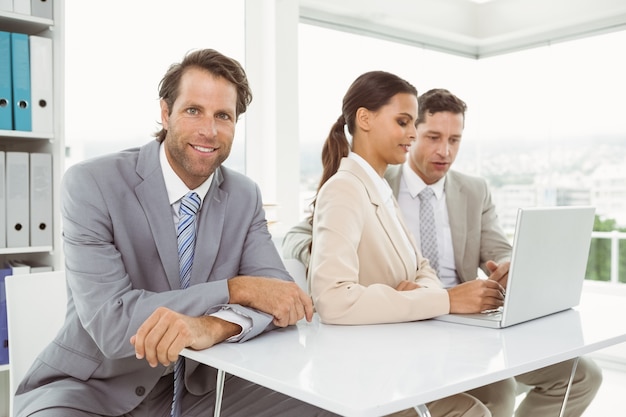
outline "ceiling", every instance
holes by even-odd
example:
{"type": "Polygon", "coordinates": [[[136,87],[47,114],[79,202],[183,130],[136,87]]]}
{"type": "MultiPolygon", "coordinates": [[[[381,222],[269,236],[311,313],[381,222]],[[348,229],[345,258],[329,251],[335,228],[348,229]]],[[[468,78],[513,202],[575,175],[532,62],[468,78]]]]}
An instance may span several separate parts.
{"type": "Polygon", "coordinates": [[[300,0],[300,18],[302,22],[360,34],[373,36],[469,57],[480,58],[626,28],[626,0],[300,0]]]}

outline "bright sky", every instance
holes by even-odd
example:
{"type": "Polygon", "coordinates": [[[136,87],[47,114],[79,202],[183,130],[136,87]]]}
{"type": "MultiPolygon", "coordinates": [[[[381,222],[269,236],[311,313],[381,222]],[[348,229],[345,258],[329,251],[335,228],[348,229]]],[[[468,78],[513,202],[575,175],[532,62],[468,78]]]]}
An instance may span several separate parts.
{"type": "MultiPolygon", "coordinates": [[[[322,116],[324,129],[315,132],[307,128],[302,131],[304,141],[314,141],[320,134],[325,137],[327,130],[339,114],[342,97],[352,80],[361,73],[373,69],[389,70],[411,81],[422,92],[438,87],[447,88],[466,101],[469,107],[466,135],[477,134],[484,140],[513,136],[539,140],[550,134],[565,136],[574,135],[626,133],[626,124],[624,98],[626,94],[626,62],[620,52],[626,44],[626,31],[616,32],[590,38],[478,60],[454,56],[371,38],[363,48],[363,37],[301,24],[300,45],[307,45],[300,57],[301,80],[316,80],[302,83],[300,114],[315,114],[318,121],[322,116]],[[326,106],[308,98],[308,94],[325,98],[326,106]]],[[[306,120],[301,120],[302,127],[308,126],[306,120]]]]}

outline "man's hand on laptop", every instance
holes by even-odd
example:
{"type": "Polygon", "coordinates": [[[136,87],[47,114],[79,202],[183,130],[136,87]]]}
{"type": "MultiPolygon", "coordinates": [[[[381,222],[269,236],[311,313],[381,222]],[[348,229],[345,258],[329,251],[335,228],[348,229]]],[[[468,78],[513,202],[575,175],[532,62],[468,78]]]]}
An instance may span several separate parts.
{"type": "Polygon", "coordinates": [[[484,311],[497,309],[503,305],[504,301],[504,289],[496,280],[475,279],[477,280],[469,281],[447,289],[450,301],[450,313],[476,313],[484,311]]]}
{"type": "Polygon", "coordinates": [[[504,288],[506,288],[510,263],[509,261],[503,262],[499,264],[495,262],[490,260],[491,261],[487,261],[486,266],[491,273],[488,279],[496,281],[504,288]]]}

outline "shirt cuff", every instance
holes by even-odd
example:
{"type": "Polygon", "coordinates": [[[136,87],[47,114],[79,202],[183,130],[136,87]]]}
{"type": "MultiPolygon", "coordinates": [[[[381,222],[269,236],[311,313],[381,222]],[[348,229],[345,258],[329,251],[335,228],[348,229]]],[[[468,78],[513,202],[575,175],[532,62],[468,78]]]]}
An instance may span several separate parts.
{"type": "Polygon", "coordinates": [[[238,324],[243,329],[239,334],[229,337],[225,342],[237,342],[242,339],[245,334],[251,330],[252,326],[252,319],[234,310],[230,306],[225,306],[220,310],[210,315],[232,323],[238,324]]]}

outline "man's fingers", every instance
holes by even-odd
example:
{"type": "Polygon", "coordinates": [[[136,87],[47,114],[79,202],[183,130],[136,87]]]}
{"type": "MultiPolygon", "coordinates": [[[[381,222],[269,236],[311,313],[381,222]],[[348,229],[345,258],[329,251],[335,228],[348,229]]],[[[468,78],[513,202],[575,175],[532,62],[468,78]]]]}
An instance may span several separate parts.
{"type": "Polygon", "coordinates": [[[311,297],[305,292],[301,290],[300,295],[300,304],[304,311],[304,316],[309,323],[312,320],[314,311],[313,304],[311,297]]]}
{"type": "Polygon", "coordinates": [[[491,260],[490,260],[486,262],[487,269],[492,273],[497,269],[499,265],[495,262],[491,260]]]}
{"type": "Polygon", "coordinates": [[[162,354],[160,358],[158,349],[162,342],[167,332],[167,326],[165,326],[160,322],[155,325],[147,335],[145,339],[144,347],[145,353],[145,358],[152,367],[155,367],[161,362],[162,354]]]}
{"type": "Polygon", "coordinates": [[[186,322],[182,316],[168,309],[160,307],[140,326],[136,335],[130,338],[135,347],[136,357],[139,359],[145,359],[152,367],[156,367],[160,363],[166,366],[177,359],[179,352],[185,347],[185,343],[190,339],[190,331],[186,322]]]}
{"type": "Polygon", "coordinates": [[[297,301],[294,307],[296,315],[295,320],[298,321],[305,316],[305,311],[304,307],[301,302],[297,301]]]}
{"type": "Polygon", "coordinates": [[[136,357],[139,359],[143,359],[145,356],[145,341],[147,336],[151,330],[158,321],[155,312],[149,316],[146,320],[139,328],[134,336],[134,341],[133,343],[132,338],[130,342],[134,344],[136,357]]]}

